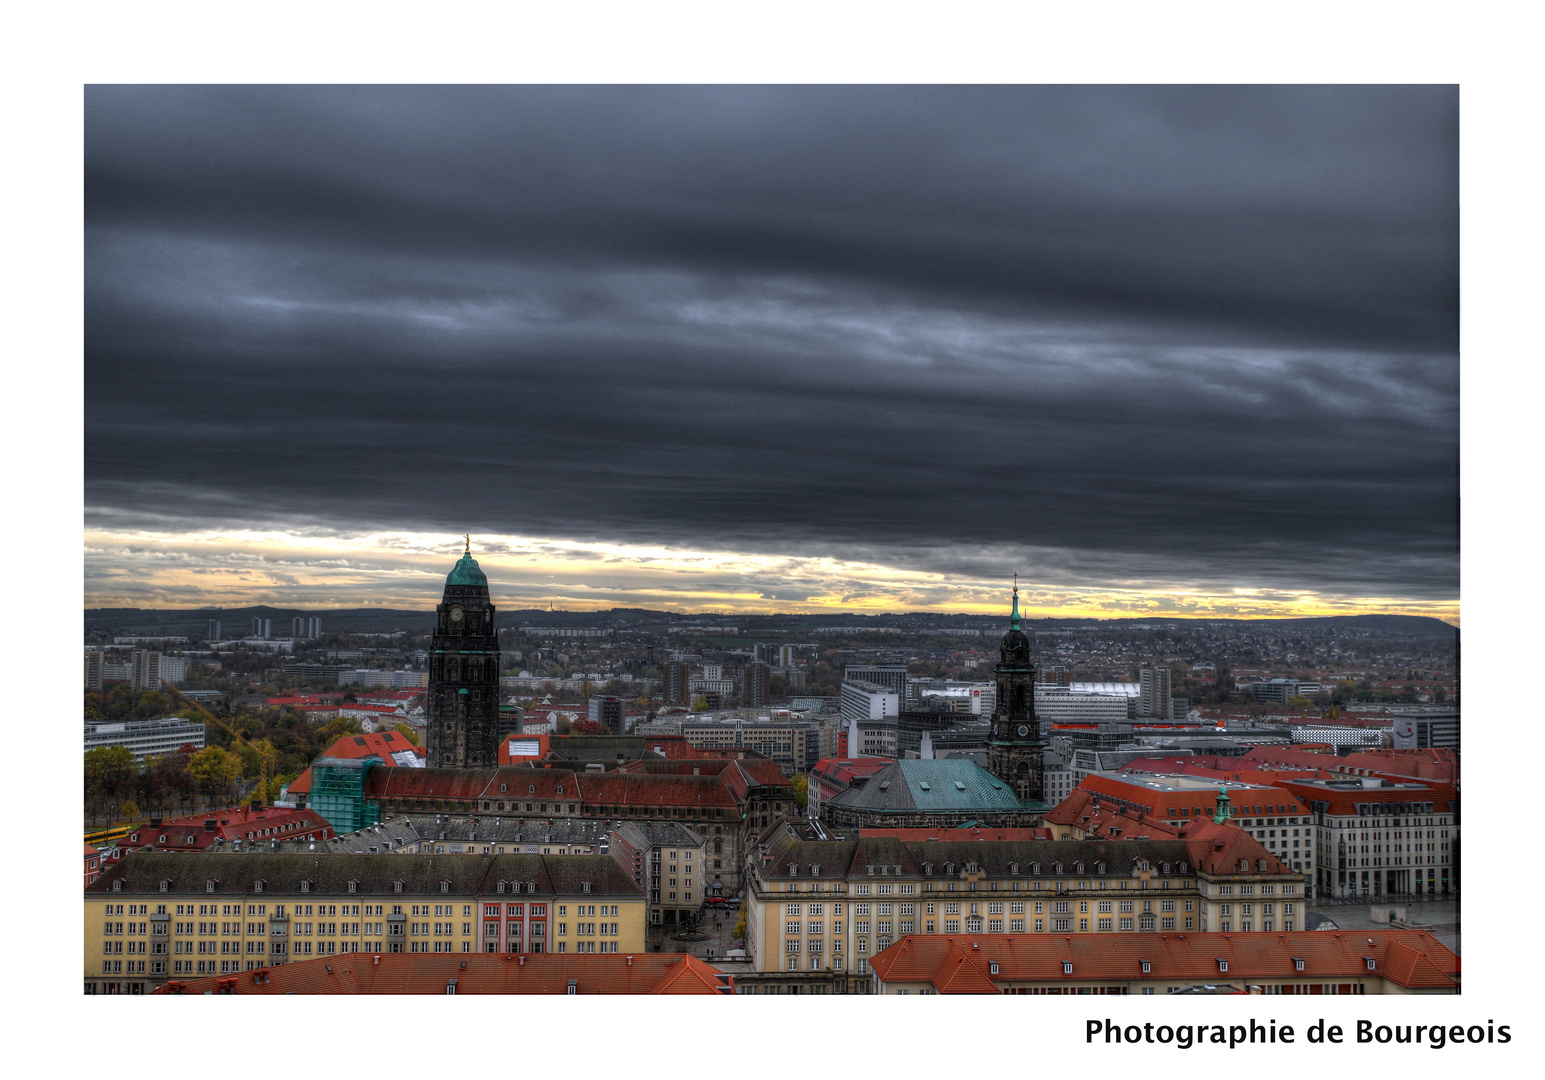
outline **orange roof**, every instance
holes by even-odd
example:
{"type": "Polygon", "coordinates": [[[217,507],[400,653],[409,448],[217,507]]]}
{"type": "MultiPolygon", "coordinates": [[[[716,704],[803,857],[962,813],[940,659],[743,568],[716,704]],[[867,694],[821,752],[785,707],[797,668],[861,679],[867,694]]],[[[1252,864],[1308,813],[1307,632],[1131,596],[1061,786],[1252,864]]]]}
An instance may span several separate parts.
{"type": "Polygon", "coordinates": [[[1372,930],[1351,932],[1251,933],[1165,933],[908,936],[871,958],[870,965],[882,981],[893,983],[932,983],[942,993],[998,993],[1001,983],[1038,982],[1079,984],[1153,980],[1254,983],[1264,981],[1340,982],[1379,975],[1403,987],[1458,989],[1459,958],[1429,933],[1417,930],[1372,930]],[[990,975],[992,964],[998,965],[998,975],[990,975]]]}
{"type": "Polygon", "coordinates": [[[318,958],[233,975],[172,981],[153,992],[164,994],[446,994],[454,980],[456,994],[567,994],[572,981],[577,994],[732,994],[733,981],[705,962],[683,953],[645,953],[626,955],[577,955],[546,953],[513,956],[501,954],[454,954],[354,953],[318,958]]]}

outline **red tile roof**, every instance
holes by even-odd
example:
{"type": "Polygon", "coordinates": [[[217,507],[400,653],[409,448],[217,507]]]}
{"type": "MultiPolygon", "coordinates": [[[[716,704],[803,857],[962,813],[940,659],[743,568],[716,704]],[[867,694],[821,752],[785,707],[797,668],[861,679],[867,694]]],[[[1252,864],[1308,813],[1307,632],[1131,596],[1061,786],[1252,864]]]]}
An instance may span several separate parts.
{"type": "Polygon", "coordinates": [[[629,773],[584,774],[580,782],[584,803],[593,806],[737,806],[737,801],[731,790],[716,776],[679,776],[629,773]]]}
{"type": "Polygon", "coordinates": [[[139,849],[166,851],[203,851],[216,842],[240,839],[249,843],[270,840],[302,840],[312,836],[319,841],[336,835],[331,825],[314,810],[279,807],[238,807],[163,821],[158,827],[143,822],[119,841],[121,852],[139,849]],[[207,827],[209,822],[215,822],[213,830],[207,827]]]}
{"type": "Polygon", "coordinates": [[[884,983],[931,983],[942,993],[987,993],[1009,982],[1065,983],[1072,986],[1143,980],[1167,980],[1204,983],[1343,982],[1379,975],[1403,987],[1458,990],[1459,959],[1434,937],[1420,930],[1374,930],[1353,932],[1022,935],[908,936],[873,957],[869,963],[884,983]],[[993,962],[1000,968],[996,977],[990,974],[993,962]]]}
{"type": "Polygon", "coordinates": [[[456,954],[354,953],[317,958],[234,975],[172,981],[153,992],[161,994],[446,994],[453,980],[456,994],[567,994],[572,981],[576,994],[732,994],[733,981],[705,962],[683,953],[643,953],[627,955],[575,955],[546,953],[511,956],[500,954],[456,954]]]}
{"type": "MultiPolygon", "coordinates": [[[[414,745],[401,734],[396,732],[379,732],[359,735],[348,735],[341,737],[319,756],[352,759],[374,756],[381,758],[383,766],[396,767],[399,763],[392,758],[393,753],[412,750],[420,760],[426,759],[426,750],[414,745]]],[[[309,767],[287,786],[287,793],[291,796],[310,792],[311,772],[309,767]]]]}

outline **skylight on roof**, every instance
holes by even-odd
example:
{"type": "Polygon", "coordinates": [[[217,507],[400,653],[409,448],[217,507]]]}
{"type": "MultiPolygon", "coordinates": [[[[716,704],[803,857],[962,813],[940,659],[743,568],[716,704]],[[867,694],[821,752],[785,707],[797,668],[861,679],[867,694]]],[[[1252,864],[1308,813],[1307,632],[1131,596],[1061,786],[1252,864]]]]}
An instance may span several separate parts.
{"type": "Polygon", "coordinates": [[[965,784],[960,780],[955,780],[954,784],[957,789],[962,791],[966,790],[965,784]]]}
{"type": "Polygon", "coordinates": [[[925,781],[921,781],[919,785],[921,789],[926,791],[931,789],[929,782],[925,781]]]}

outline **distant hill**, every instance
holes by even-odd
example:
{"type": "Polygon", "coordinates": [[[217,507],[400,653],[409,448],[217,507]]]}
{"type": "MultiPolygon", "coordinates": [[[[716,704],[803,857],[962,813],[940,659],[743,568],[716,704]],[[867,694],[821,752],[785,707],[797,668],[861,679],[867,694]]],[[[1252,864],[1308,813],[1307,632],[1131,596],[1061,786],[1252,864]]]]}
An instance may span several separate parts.
{"type": "MultiPolygon", "coordinates": [[[[209,618],[221,619],[225,637],[241,636],[253,617],[272,619],[276,636],[287,634],[291,617],[320,616],[325,633],[429,632],[434,626],[433,608],[420,610],[373,608],[325,609],[260,606],[235,608],[161,609],[113,608],[85,609],[85,630],[118,634],[203,635],[209,618]]],[[[505,629],[523,624],[557,626],[593,625],[599,622],[654,625],[713,621],[738,626],[742,635],[779,629],[798,630],[819,626],[895,626],[905,628],[933,625],[991,627],[1003,625],[1004,615],[948,614],[921,612],[864,615],[841,613],[790,613],[763,615],[720,613],[682,613],[629,608],[589,611],[558,611],[500,608],[497,618],[505,629]]],[[[1455,640],[1459,628],[1431,616],[1369,614],[1289,619],[1245,619],[1153,617],[1106,619],[1080,618],[1026,619],[1027,630],[1101,626],[1115,629],[1167,625],[1189,628],[1212,624],[1243,625],[1279,631],[1298,629],[1361,631],[1380,635],[1455,640]]]]}

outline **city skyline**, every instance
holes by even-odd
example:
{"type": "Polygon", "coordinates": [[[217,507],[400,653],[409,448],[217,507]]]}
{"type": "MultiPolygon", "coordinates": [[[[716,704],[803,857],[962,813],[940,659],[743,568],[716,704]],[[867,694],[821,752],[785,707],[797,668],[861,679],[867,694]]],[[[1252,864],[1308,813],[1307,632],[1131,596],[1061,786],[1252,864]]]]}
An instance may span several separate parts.
{"type": "Polygon", "coordinates": [[[158,607],[253,603],[429,607],[466,531],[501,603],[576,609],[631,606],[688,611],[997,611],[1017,570],[1028,614],[1265,617],[1380,612],[1458,617],[1457,92],[1453,87],[302,88],[90,87],[86,94],[86,605],[158,607]]]}

